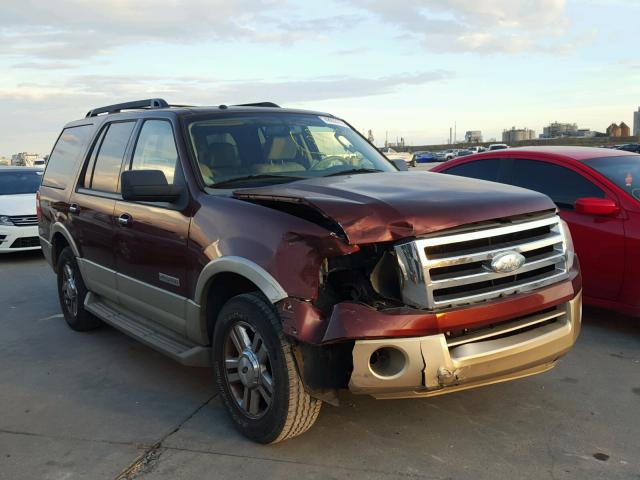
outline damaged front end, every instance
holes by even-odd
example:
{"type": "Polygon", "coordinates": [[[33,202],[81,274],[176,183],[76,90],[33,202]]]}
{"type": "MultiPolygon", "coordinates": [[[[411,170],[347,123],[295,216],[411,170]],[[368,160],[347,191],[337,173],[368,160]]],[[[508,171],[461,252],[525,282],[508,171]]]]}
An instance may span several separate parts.
{"type": "Polygon", "coordinates": [[[285,236],[289,245],[304,245],[312,254],[304,269],[310,295],[289,297],[276,303],[285,333],[297,340],[295,353],[300,373],[310,393],[326,401],[335,402],[337,389],[344,388],[382,398],[433,395],[521,377],[549,369],[573,344],[580,329],[580,304],[581,279],[566,229],[552,209],[461,225],[444,230],[396,238],[383,234],[380,241],[355,243],[350,237],[353,232],[305,199],[262,197],[244,195],[244,200],[292,215],[330,231],[328,238],[288,232],[285,236]],[[517,272],[499,272],[488,269],[493,257],[506,251],[518,252],[523,261],[517,272]]]}

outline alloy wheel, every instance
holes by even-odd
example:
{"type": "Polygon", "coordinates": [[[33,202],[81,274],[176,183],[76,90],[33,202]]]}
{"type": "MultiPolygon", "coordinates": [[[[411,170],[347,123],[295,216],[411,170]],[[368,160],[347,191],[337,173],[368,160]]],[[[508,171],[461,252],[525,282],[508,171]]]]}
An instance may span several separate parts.
{"type": "Polygon", "coordinates": [[[274,391],[274,383],[271,362],[267,347],[259,333],[250,325],[245,322],[236,322],[227,332],[224,344],[225,378],[230,391],[237,405],[244,415],[250,418],[255,419],[262,417],[267,411],[272,403],[274,391]]]}

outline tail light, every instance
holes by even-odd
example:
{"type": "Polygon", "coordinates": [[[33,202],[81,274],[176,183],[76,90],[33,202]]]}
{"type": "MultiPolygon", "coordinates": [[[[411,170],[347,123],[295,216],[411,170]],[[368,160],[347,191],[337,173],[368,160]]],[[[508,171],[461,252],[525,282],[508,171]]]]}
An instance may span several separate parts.
{"type": "Polygon", "coordinates": [[[41,203],[40,199],[41,199],[40,195],[40,191],[38,190],[36,194],[36,213],[38,221],[40,221],[42,214],[41,207],[41,203]]]}

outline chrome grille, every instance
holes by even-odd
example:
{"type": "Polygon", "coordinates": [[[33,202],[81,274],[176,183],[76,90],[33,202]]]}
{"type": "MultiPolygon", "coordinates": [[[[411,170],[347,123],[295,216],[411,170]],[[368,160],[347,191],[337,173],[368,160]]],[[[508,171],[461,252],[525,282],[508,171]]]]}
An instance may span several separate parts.
{"type": "Polygon", "coordinates": [[[24,215],[22,216],[11,216],[9,217],[12,223],[16,226],[33,226],[38,224],[38,220],[36,215],[24,215]]]}
{"type": "Polygon", "coordinates": [[[500,226],[420,239],[396,246],[396,252],[403,275],[403,299],[409,304],[423,308],[437,309],[479,302],[503,296],[532,290],[558,281],[568,276],[566,262],[566,245],[559,217],[551,216],[545,218],[504,224],[500,226]],[[517,252],[525,257],[525,263],[513,273],[502,273],[490,270],[487,266],[495,256],[504,252],[517,252]]]}

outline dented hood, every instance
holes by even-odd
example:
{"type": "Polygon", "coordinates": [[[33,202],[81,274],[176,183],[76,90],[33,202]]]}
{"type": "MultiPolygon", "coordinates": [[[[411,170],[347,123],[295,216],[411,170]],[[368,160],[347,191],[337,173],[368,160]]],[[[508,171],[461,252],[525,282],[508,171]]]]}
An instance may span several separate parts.
{"type": "Polygon", "coordinates": [[[316,178],[271,186],[236,190],[233,194],[236,198],[258,202],[292,202],[305,204],[339,224],[351,244],[392,241],[471,223],[513,216],[556,208],[550,199],[539,193],[507,185],[450,175],[425,172],[399,172],[395,173],[375,173],[316,178]]]}

